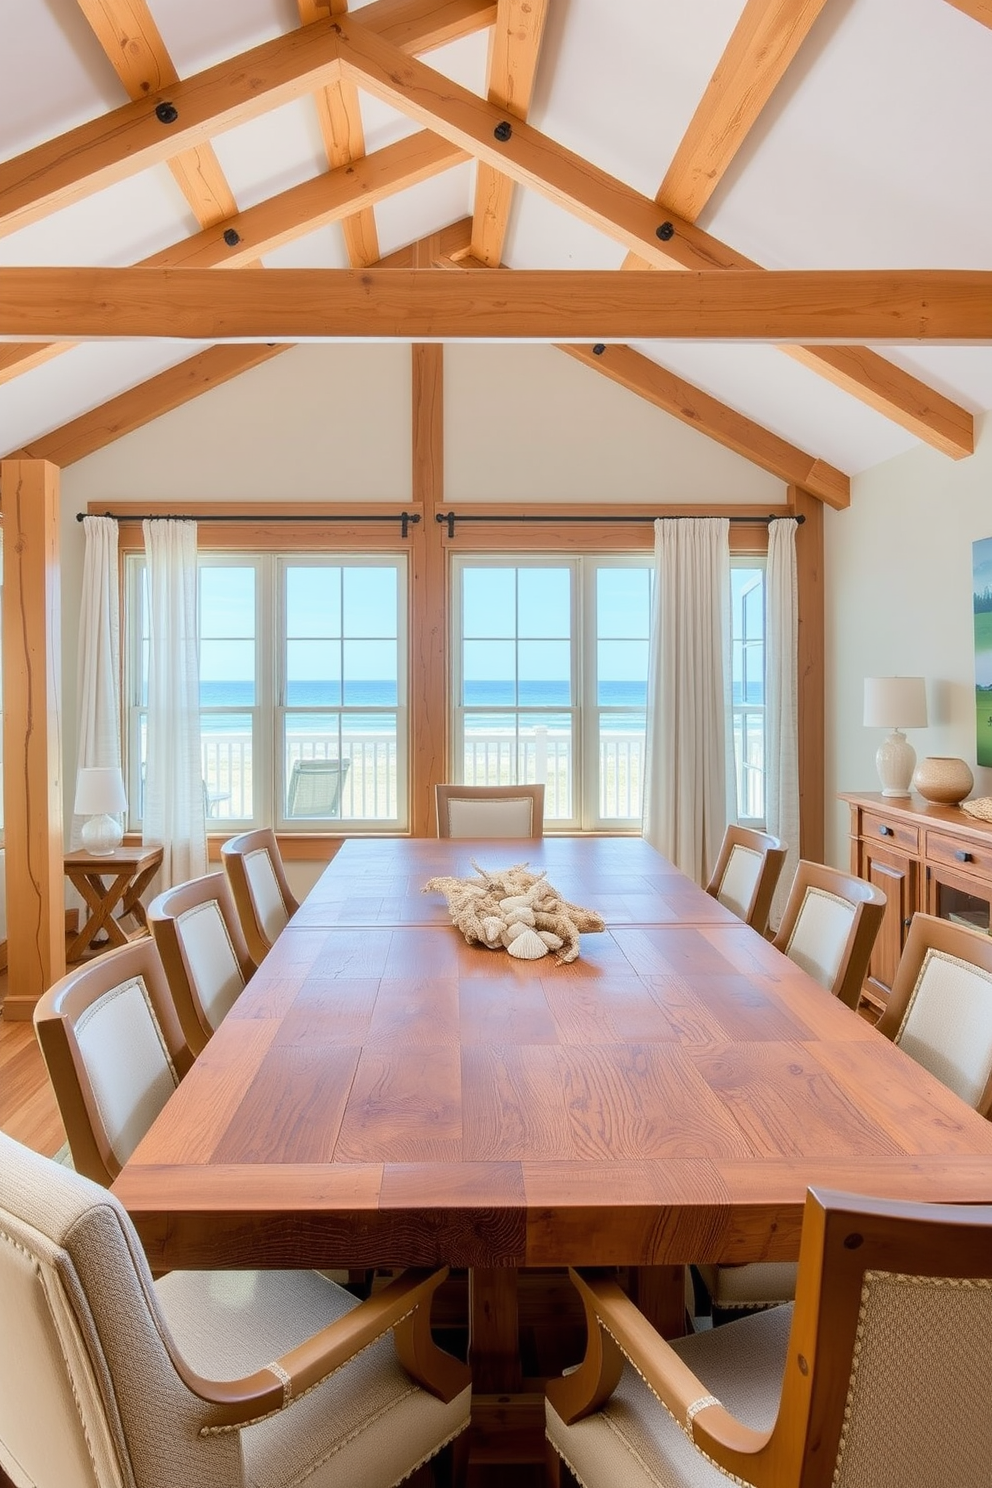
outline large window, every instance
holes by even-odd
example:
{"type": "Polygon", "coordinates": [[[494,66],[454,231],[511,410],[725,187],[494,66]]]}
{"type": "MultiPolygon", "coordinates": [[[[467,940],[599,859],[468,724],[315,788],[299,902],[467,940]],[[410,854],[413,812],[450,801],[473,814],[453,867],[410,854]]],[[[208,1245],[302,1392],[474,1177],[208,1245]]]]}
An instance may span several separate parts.
{"type": "MultiPolygon", "coordinates": [[[[367,830],[404,828],[407,822],[406,745],[406,564],[404,558],[284,554],[201,554],[199,560],[199,652],[203,789],[208,820],[233,826],[269,823],[296,831],[351,825],[367,830]]],[[[146,753],[147,668],[149,654],[144,557],[134,556],[128,562],[128,774],[132,819],[140,815],[146,753]]]]}
{"type": "Polygon", "coordinates": [[[734,756],[738,820],[748,825],[762,828],[765,818],[765,576],[763,563],[753,558],[732,559],[731,581],[732,695],[734,756]]]}
{"type": "Polygon", "coordinates": [[[637,558],[456,559],[453,651],[454,769],[463,784],[546,782],[546,816],[553,824],[591,829],[633,827],[640,822],[646,712],[646,688],[650,609],[651,559],[637,558]]]}

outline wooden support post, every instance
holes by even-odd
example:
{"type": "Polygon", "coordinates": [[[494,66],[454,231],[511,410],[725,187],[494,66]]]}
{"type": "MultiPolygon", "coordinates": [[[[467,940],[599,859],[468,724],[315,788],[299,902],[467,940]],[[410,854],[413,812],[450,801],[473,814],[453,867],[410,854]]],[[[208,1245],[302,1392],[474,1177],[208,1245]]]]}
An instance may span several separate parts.
{"type": "Polygon", "coordinates": [[[4,536],[4,577],[2,611],[4,714],[3,719],[8,991],[4,1006],[4,1020],[30,1019],[39,996],[65,972],[65,938],[62,795],[59,469],[45,461],[11,459],[0,466],[4,536]]]}
{"type": "Polygon", "coordinates": [[[824,628],[824,547],[822,502],[800,487],[790,486],[788,492],[789,502],[796,514],[806,518],[797,531],[798,643],[798,718],[800,833],[799,849],[801,857],[822,863],[825,849],[825,713],[824,690],[825,653],[824,628]]]}
{"type": "Polygon", "coordinates": [[[439,344],[413,344],[412,353],[412,501],[423,505],[423,520],[413,531],[411,588],[410,707],[411,729],[410,809],[411,832],[416,836],[431,836],[435,834],[434,786],[447,778],[447,585],[446,556],[433,515],[443,504],[443,346],[439,344]]]}

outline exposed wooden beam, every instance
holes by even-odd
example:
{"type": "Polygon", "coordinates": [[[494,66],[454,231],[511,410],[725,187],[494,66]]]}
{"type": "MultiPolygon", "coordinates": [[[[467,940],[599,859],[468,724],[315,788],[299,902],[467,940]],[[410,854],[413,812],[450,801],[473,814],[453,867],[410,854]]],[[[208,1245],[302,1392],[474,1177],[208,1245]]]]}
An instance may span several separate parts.
{"type": "MultiPolygon", "coordinates": [[[[178,81],[178,75],[145,0],[76,0],[132,100],[143,99],[161,92],[178,81]]],[[[183,152],[166,162],[202,229],[231,215],[237,210],[237,204],[212,146],[207,142],[183,152]]]]}
{"type": "Polygon", "coordinates": [[[411,576],[411,603],[414,617],[411,638],[410,679],[411,768],[410,822],[413,834],[424,837],[435,834],[434,786],[446,779],[447,741],[447,664],[448,636],[446,590],[446,557],[432,513],[441,508],[444,498],[444,347],[437,344],[414,344],[411,348],[412,373],[411,443],[412,447],[412,497],[415,505],[422,505],[426,518],[413,529],[411,576]]]}
{"type": "Polygon", "coordinates": [[[988,27],[992,28],[992,0],[947,0],[952,6],[988,27]]]}
{"type": "MultiPolygon", "coordinates": [[[[254,344],[215,346],[152,378],[74,420],[32,441],[30,445],[12,455],[10,459],[44,459],[62,467],[72,464],[134,430],[288,349],[288,345],[264,346],[254,344]]],[[[471,220],[464,219],[432,236],[430,241],[439,263],[468,250],[471,220]]],[[[418,243],[403,248],[382,260],[382,267],[404,269],[412,267],[422,248],[418,243]]]]}
{"type": "Polygon", "coordinates": [[[786,482],[802,487],[837,510],[850,505],[850,479],[843,472],[794,446],[629,347],[620,345],[607,346],[597,354],[589,345],[560,345],[560,350],[631,391],[786,482]]]}
{"type": "Polygon", "coordinates": [[[823,8],[827,0],[748,0],[665,176],[656,200],[691,222],[695,222],[823,8]]]}
{"type": "MultiPolygon", "coordinates": [[[[759,266],[673,212],[668,212],[521,122],[513,125],[512,138],[500,144],[492,137],[500,111],[412,59],[399,57],[380,37],[370,37],[350,17],[346,18],[341,56],[345,67],[365,76],[365,85],[410,115],[459,143],[521,184],[527,185],[635,251],[634,267],[755,269],[759,266]],[[667,236],[656,237],[660,227],[667,236]]],[[[807,364],[938,449],[957,458],[974,452],[973,418],[969,412],[867,348],[856,347],[848,357],[819,361],[816,347],[806,347],[803,357],[807,364]]]]}
{"type": "Polygon", "coordinates": [[[198,269],[0,268],[0,325],[7,336],[23,339],[187,338],[222,341],[344,338],[602,340],[659,339],[842,342],[861,337],[894,344],[927,341],[968,344],[992,343],[992,271],[966,270],[765,271],[665,274],[600,271],[520,271],[500,269],[465,275],[436,270],[245,270],[233,275],[198,269]]]}
{"type": "MultiPolygon", "coordinates": [[[[512,119],[525,120],[530,105],[537,63],[548,7],[548,0],[498,0],[497,16],[491,39],[488,69],[488,98],[512,119]]],[[[485,161],[479,161],[477,168],[473,229],[472,252],[484,264],[494,268],[500,264],[512,201],[513,181],[485,161]]]]}
{"type": "MultiPolygon", "coordinates": [[[[202,143],[213,135],[320,87],[338,77],[336,21],[328,20],[291,32],[137,102],[127,104],[0,165],[0,235],[7,234],[93,192],[202,143]],[[174,120],[159,120],[155,107],[170,103],[178,114],[174,120]]],[[[491,22],[496,11],[489,0],[448,0],[377,0],[363,9],[364,29],[374,37],[380,31],[393,48],[422,50],[491,22]]]]}
{"type": "MultiPolygon", "coordinates": [[[[365,156],[365,141],[358,92],[353,83],[342,80],[318,92],[314,99],[329,166],[333,169],[365,156]]],[[[350,264],[355,267],[376,263],[380,256],[374,210],[369,206],[344,219],[341,225],[350,264]]],[[[348,0],[296,0],[301,21],[305,25],[330,16],[345,14],[348,0]]]]}
{"type": "MultiPolygon", "coordinates": [[[[353,164],[309,180],[197,234],[180,240],[143,261],[145,267],[245,267],[281,244],[373,204],[396,191],[437,174],[466,158],[463,151],[427,131],[421,131],[353,164]]],[[[0,385],[72,345],[64,342],[59,348],[37,343],[0,346],[0,385]]]]}

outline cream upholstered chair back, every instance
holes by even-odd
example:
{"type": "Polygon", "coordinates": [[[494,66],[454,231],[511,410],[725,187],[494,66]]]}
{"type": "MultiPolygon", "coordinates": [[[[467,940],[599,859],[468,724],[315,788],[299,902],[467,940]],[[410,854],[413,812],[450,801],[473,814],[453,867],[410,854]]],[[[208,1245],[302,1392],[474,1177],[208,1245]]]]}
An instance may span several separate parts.
{"type": "Polygon", "coordinates": [[[548,1438],[587,1488],[648,1488],[719,1488],[730,1479],[764,1488],[903,1488],[913,1484],[981,1488],[989,1482],[992,1447],[992,1373],[988,1368],[992,1305],[992,1208],[901,1204],[835,1193],[811,1192],[806,1202],[795,1308],[778,1308],[668,1345],[647,1325],[611,1278],[579,1276],[590,1336],[586,1360],[575,1373],[548,1386],[548,1438]]]}
{"type": "Polygon", "coordinates": [[[913,918],[887,1006],[878,1024],[878,1030],[898,1043],[911,1057],[983,1115],[992,1114],[992,938],[985,933],[932,916],[917,913],[913,918]]]}
{"type": "Polygon", "coordinates": [[[149,925],[159,950],[185,1037],[195,1056],[200,1053],[241,992],[256,968],[247,946],[225,873],[219,872],[168,889],[153,900],[147,911],[149,925]]]}
{"type": "Polygon", "coordinates": [[[250,956],[258,965],[299,905],[289,887],[275,834],[269,827],[234,836],[221,846],[221,858],[230,886],[250,956]]]}
{"type": "Polygon", "coordinates": [[[762,935],[766,932],[772,901],[787,851],[778,838],[769,834],[732,824],[727,827],[720,853],[712,877],[705,890],[762,935]]]}
{"type": "Polygon", "coordinates": [[[382,1293],[363,1305],[315,1272],[174,1272],[153,1282],[130,1219],[111,1193],[0,1135],[0,1466],[18,1488],[258,1488],[355,1488],[391,1488],[468,1425],[469,1393],[466,1368],[434,1348],[423,1312],[445,1272],[400,1279],[389,1302],[382,1293]],[[414,1350],[388,1337],[392,1326],[409,1327],[412,1307],[421,1329],[414,1350]],[[423,1343],[431,1356],[420,1371],[415,1355],[423,1343]],[[431,1394],[404,1367],[409,1357],[415,1377],[429,1377],[431,1394]]]}
{"type": "Polygon", "coordinates": [[[436,788],[437,833],[440,838],[530,838],[543,836],[545,788],[543,784],[512,786],[466,786],[439,784],[436,788]]]}
{"type": "Polygon", "coordinates": [[[882,922],[886,901],[884,894],[865,881],[830,867],[800,860],[774,944],[817,981],[853,1009],[857,1007],[874,942],[882,922]]]}
{"type": "Polygon", "coordinates": [[[34,1012],[35,1028],[57,1100],[76,1169],[97,1182],[109,1186],[192,1063],[156,948],[148,938],[105,954],[74,970],[44,993],[34,1012]]]}

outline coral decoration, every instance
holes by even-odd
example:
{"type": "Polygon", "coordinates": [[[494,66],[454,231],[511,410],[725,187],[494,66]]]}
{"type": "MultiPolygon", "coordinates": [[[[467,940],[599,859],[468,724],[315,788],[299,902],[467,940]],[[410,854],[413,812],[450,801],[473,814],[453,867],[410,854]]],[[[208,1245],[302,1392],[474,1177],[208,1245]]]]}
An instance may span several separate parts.
{"type": "Polygon", "coordinates": [[[546,872],[531,873],[526,863],[495,871],[485,870],[473,861],[476,878],[437,877],[427,881],[422,892],[438,892],[446,898],[453,924],[460,930],[469,944],[479,944],[493,950],[504,948],[517,959],[535,959],[555,951],[558,964],[569,963],[578,957],[580,933],[604,931],[605,923],[598,913],[567,902],[546,879],[546,872]]]}

